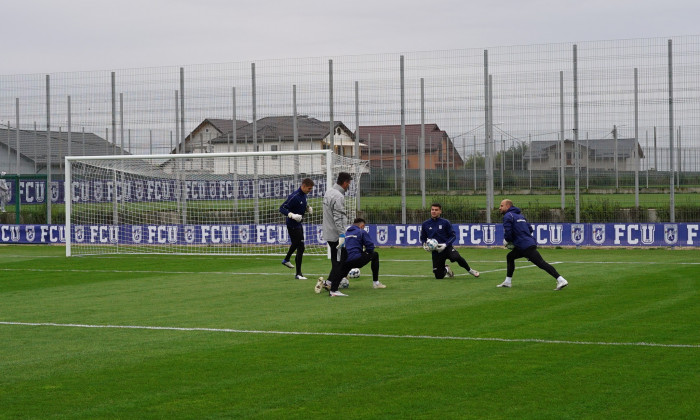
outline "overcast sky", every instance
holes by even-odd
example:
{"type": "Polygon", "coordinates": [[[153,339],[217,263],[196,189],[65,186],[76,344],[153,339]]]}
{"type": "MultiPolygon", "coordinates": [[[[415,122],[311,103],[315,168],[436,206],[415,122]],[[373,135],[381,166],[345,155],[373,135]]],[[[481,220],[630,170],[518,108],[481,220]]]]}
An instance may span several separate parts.
{"type": "Polygon", "coordinates": [[[2,6],[0,74],[50,73],[89,70],[100,70],[248,61],[301,57],[317,57],[475,48],[516,45],[659,37],[700,34],[700,0],[639,1],[623,0],[431,0],[245,0],[4,0],[2,6]]]}

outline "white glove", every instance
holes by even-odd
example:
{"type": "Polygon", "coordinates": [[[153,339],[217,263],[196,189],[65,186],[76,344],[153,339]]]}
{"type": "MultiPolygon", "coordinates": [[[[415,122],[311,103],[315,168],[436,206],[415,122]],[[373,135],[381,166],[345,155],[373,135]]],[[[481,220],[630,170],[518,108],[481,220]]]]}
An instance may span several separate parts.
{"type": "Polygon", "coordinates": [[[311,206],[307,206],[306,211],[307,213],[312,214],[313,212],[313,210],[311,206]]]}
{"type": "Polygon", "coordinates": [[[442,243],[441,243],[437,245],[436,250],[439,253],[445,250],[446,248],[446,244],[442,243]]]}
{"type": "Polygon", "coordinates": [[[345,246],[345,234],[340,234],[339,237],[338,244],[338,248],[341,248],[345,246]]]}
{"type": "Polygon", "coordinates": [[[300,222],[302,221],[302,217],[301,215],[290,212],[289,211],[288,216],[289,218],[294,220],[298,222],[300,222]]]}
{"type": "Polygon", "coordinates": [[[514,249],[515,247],[513,243],[511,242],[506,242],[505,247],[506,248],[510,250],[514,249]]]}
{"type": "Polygon", "coordinates": [[[422,246],[425,251],[430,252],[430,249],[428,247],[427,242],[424,242],[422,246]]]}

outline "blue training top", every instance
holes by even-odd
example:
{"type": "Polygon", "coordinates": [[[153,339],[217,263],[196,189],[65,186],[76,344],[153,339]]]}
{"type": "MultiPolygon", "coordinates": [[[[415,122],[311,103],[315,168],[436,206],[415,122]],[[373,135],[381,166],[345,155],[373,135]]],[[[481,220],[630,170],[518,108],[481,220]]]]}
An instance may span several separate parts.
{"type": "Polygon", "coordinates": [[[361,257],[364,252],[372,253],[375,246],[367,232],[358,226],[353,224],[346,230],[345,245],[347,252],[347,261],[351,261],[361,257]]]}
{"type": "Polygon", "coordinates": [[[456,235],[450,222],[446,219],[440,217],[436,219],[431,218],[422,223],[420,237],[421,243],[425,243],[427,239],[431,238],[437,240],[438,243],[443,243],[450,247],[456,239],[456,235]]]}
{"type": "MultiPolygon", "coordinates": [[[[301,215],[305,214],[307,206],[307,195],[299,187],[296,191],[289,195],[285,202],[281,205],[279,210],[283,215],[288,216],[289,212],[301,215]]],[[[287,227],[290,229],[297,228],[301,228],[301,223],[287,217],[286,220],[287,227]]]]}
{"type": "Polygon", "coordinates": [[[512,205],[503,216],[504,239],[508,242],[512,242],[515,247],[521,250],[526,249],[536,244],[535,240],[532,236],[533,229],[522,214],[520,209],[512,205]]]}

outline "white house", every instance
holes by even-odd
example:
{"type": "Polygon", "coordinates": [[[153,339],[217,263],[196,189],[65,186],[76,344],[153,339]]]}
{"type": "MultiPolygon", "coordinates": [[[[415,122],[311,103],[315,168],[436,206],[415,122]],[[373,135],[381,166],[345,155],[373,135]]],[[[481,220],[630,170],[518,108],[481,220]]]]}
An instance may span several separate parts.
{"type": "MultiPolygon", "coordinates": [[[[254,122],[236,121],[236,132],[234,137],[232,120],[205,119],[186,139],[186,152],[191,153],[256,152],[306,150],[328,150],[331,146],[331,138],[330,123],[303,115],[297,117],[297,144],[294,140],[294,116],[265,117],[254,122]]],[[[257,173],[261,175],[272,175],[285,174],[296,169],[287,162],[283,164],[278,156],[268,156],[258,159],[256,168],[252,159],[238,160],[236,172],[243,175],[257,173]]],[[[355,135],[341,122],[334,122],[333,139],[333,151],[342,156],[352,156],[355,144],[355,135]]],[[[223,159],[216,164],[200,160],[190,160],[185,163],[184,170],[222,174],[231,172],[231,164],[223,159]]],[[[313,172],[326,163],[321,156],[307,157],[301,159],[299,172],[313,172]]],[[[173,171],[171,162],[167,162],[163,168],[168,172],[173,171]]],[[[367,147],[361,143],[359,147],[367,147]]]]}
{"type": "MultiPolygon", "coordinates": [[[[46,174],[47,170],[49,143],[50,138],[51,162],[52,174],[62,176],[64,168],[64,159],[66,155],[77,156],[92,156],[118,154],[122,153],[120,148],[93,133],[81,132],[70,132],[70,152],[69,148],[69,133],[62,131],[50,131],[47,138],[47,131],[39,131],[19,129],[19,146],[17,142],[18,131],[14,129],[0,128],[0,169],[11,174],[17,173],[17,151],[19,147],[20,161],[19,173],[24,174],[46,174]]],[[[123,154],[128,154],[125,150],[123,154]]]]}
{"type": "MultiPolygon", "coordinates": [[[[221,119],[207,118],[198,125],[185,139],[185,153],[209,153],[213,152],[211,141],[220,136],[229,134],[233,132],[233,120],[221,119]]],[[[236,120],[236,127],[239,128],[248,125],[250,122],[243,120],[236,120]]],[[[173,153],[180,153],[180,150],[174,150],[173,153]]]]}
{"type": "MultiPolygon", "coordinates": [[[[597,139],[583,140],[579,139],[580,155],[579,167],[584,168],[606,170],[612,170],[616,169],[615,158],[617,158],[617,169],[621,171],[631,171],[635,169],[636,159],[641,159],[645,157],[642,149],[637,141],[633,138],[626,138],[622,139],[597,139]]],[[[549,170],[561,168],[560,141],[553,140],[551,141],[533,141],[525,153],[523,159],[531,170],[549,170]]],[[[568,139],[564,141],[565,167],[574,168],[576,164],[575,157],[575,142],[568,139]]]]}

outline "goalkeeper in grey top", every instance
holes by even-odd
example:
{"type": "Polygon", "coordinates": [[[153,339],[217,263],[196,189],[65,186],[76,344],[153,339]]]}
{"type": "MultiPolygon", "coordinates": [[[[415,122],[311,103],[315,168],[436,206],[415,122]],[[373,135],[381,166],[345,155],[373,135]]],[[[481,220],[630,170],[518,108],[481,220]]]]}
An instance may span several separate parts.
{"type": "Polygon", "coordinates": [[[279,210],[283,215],[287,216],[286,221],[287,228],[291,242],[290,248],[282,262],[283,265],[289,268],[295,268],[290,262],[292,254],[296,251],[295,263],[296,263],[296,279],[306,280],[301,271],[304,249],[305,251],[304,238],[304,233],[302,224],[303,216],[307,213],[311,214],[313,210],[307,203],[307,195],[312,189],[314,185],[313,179],[306,178],[302,180],[301,187],[287,197],[286,201],[281,206],[279,210]]]}
{"type": "MultiPolygon", "coordinates": [[[[340,262],[342,258],[345,241],[345,232],[348,225],[349,225],[347,213],[345,206],[345,193],[349,188],[353,177],[348,172],[339,172],[337,179],[336,184],[326,189],[323,200],[323,221],[322,226],[324,239],[330,248],[332,268],[328,278],[331,278],[335,270],[340,269],[340,262]],[[341,250],[341,256],[337,255],[339,250],[341,250]]],[[[321,276],[318,281],[316,289],[319,293],[318,287],[330,288],[321,276]]]]}
{"type": "Polygon", "coordinates": [[[456,236],[451,224],[448,220],[441,217],[442,213],[442,208],[440,203],[433,203],[430,210],[431,214],[431,218],[422,223],[420,239],[424,249],[432,253],[433,273],[436,279],[442,279],[446,276],[451,278],[454,277],[454,272],[445,263],[448,259],[452,262],[456,262],[470,274],[475,277],[479,277],[480,273],[470,267],[468,263],[453,246],[456,236]],[[435,239],[439,245],[432,251],[426,243],[428,239],[435,239]]]}
{"type": "Polygon", "coordinates": [[[506,199],[500,203],[499,210],[503,216],[504,241],[506,242],[506,248],[511,250],[507,255],[507,272],[505,280],[496,287],[510,288],[515,268],[515,261],[516,259],[525,257],[536,266],[545,271],[555,278],[557,282],[555,290],[560,290],[568,285],[567,280],[560,276],[556,269],[545,261],[537,249],[536,243],[532,235],[533,229],[522,214],[520,209],[514,206],[512,200],[506,199]]]}

